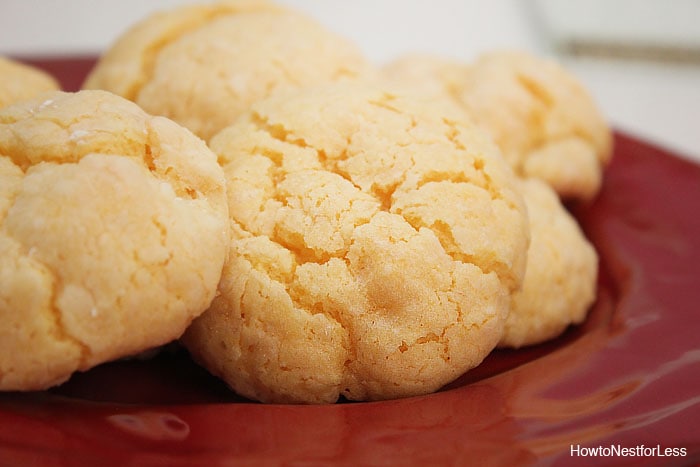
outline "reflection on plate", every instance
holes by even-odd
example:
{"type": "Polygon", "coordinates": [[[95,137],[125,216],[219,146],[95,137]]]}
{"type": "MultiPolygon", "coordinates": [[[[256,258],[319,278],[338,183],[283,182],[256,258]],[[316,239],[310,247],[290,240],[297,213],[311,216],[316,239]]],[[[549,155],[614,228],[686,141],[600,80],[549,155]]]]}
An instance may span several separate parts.
{"type": "MultiPolygon", "coordinates": [[[[153,359],[113,362],[76,376],[63,386],[42,393],[0,393],[0,465],[297,465],[484,465],[565,464],[688,465],[700,462],[700,340],[696,337],[700,292],[700,217],[696,209],[700,198],[700,166],[618,132],[613,162],[607,171],[602,192],[593,204],[571,206],[601,256],[598,298],[586,322],[547,344],[516,351],[496,350],[482,365],[435,394],[393,401],[312,406],[261,405],[238,398],[176,348],[165,351],[153,359]],[[665,448],[685,448],[685,457],[639,457],[593,458],[574,455],[577,448],[599,447],[631,448],[635,454],[664,453],[665,448]]],[[[67,90],[77,89],[92,60],[35,61],[64,81],[67,90]]]]}

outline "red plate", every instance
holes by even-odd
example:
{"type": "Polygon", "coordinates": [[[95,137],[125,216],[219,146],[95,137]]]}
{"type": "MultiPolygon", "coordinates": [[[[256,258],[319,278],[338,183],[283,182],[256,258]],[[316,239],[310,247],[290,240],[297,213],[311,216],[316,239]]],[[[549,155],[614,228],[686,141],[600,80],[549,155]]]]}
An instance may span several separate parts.
{"type": "MultiPolygon", "coordinates": [[[[0,465],[43,465],[330,465],[520,465],[534,463],[558,464],[687,465],[700,461],[700,342],[697,336],[700,268],[700,167],[654,146],[617,133],[614,160],[607,171],[602,192],[592,205],[571,207],[601,255],[598,299],[585,323],[552,342],[524,350],[495,352],[479,367],[436,394],[387,402],[305,406],[262,405],[237,398],[223,384],[192,363],[184,352],[174,349],[148,361],[117,361],[74,376],[67,384],[45,393],[0,393],[0,465]],[[626,448],[627,457],[583,457],[596,447],[605,447],[604,455],[626,448]]],[[[76,89],[93,60],[34,61],[58,76],[69,90],[76,89]]]]}

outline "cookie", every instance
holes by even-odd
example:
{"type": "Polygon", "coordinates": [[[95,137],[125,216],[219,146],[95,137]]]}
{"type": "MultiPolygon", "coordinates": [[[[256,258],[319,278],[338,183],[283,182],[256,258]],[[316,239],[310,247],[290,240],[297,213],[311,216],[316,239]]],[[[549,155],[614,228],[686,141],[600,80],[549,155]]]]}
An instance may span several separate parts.
{"type": "Polygon", "coordinates": [[[513,294],[511,310],[505,325],[505,332],[498,346],[515,348],[540,343],[560,335],[569,325],[582,323],[596,297],[598,258],[593,245],[587,240],[577,222],[563,206],[556,194],[548,185],[537,179],[521,180],[520,186],[529,214],[531,241],[528,252],[527,268],[522,288],[513,294]]]}
{"type": "Polygon", "coordinates": [[[546,182],[564,199],[591,200],[600,189],[603,171],[611,156],[611,131],[591,97],[576,78],[555,62],[520,52],[492,52],[479,57],[474,63],[462,64],[436,57],[408,56],[386,65],[383,74],[391,79],[417,82],[421,89],[456,101],[490,132],[514,171],[523,178],[537,178],[546,182]]]}
{"type": "Polygon", "coordinates": [[[611,131],[587,91],[572,75],[555,62],[518,52],[494,52],[481,56],[471,68],[462,99],[471,111],[489,130],[517,173],[525,177],[534,177],[546,181],[562,198],[588,200],[594,197],[600,189],[603,169],[611,156],[611,131]]]}
{"type": "Polygon", "coordinates": [[[291,403],[332,403],[342,396],[351,400],[379,400],[431,393],[480,363],[500,340],[512,293],[521,285],[529,236],[525,206],[515,186],[513,175],[491,140],[454,108],[375,85],[346,82],[276,95],[253,105],[251,110],[212,139],[210,145],[223,165],[227,183],[232,229],[229,254],[216,297],[210,309],[194,321],[181,340],[197,361],[228,383],[238,394],[264,402],[291,403]]]}
{"type": "Polygon", "coordinates": [[[215,157],[202,140],[168,119],[150,116],[125,99],[104,91],[84,91],[77,93],[58,92],[0,110],[0,390],[36,390],[58,385],[76,371],[83,371],[108,360],[128,356],[178,338],[192,320],[209,306],[216,290],[227,249],[228,213],[223,172],[215,157]]]}
{"type": "Polygon", "coordinates": [[[35,67],[8,58],[0,57],[0,108],[25,100],[31,99],[45,92],[56,91],[60,89],[59,83],[49,74],[35,67]]]}
{"type": "Polygon", "coordinates": [[[426,53],[410,53],[402,56],[384,65],[381,69],[380,78],[388,81],[394,86],[408,85],[423,95],[435,98],[445,98],[462,107],[461,96],[468,71],[468,67],[464,62],[426,53]]]}
{"type": "Polygon", "coordinates": [[[207,140],[217,131],[231,123],[254,102],[280,89],[354,78],[369,72],[373,69],[354,45],[329,31],[312,19],[296,12],[264,1],[240,0],[176,8],[148,17],[124,33],[103,56],[84,84],[84,88],[109,90],[136,102],[148,112],[173,119],[207,140]]]}

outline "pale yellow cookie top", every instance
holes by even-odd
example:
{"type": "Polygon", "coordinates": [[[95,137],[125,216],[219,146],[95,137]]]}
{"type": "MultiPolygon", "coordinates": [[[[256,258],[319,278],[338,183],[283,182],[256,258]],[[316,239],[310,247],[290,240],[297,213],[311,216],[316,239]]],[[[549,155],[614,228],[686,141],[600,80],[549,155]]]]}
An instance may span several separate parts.
{"type": "Polygon", "coordinates": [[[555,337],[562,333],[569,325],[582,323],[596,297],[598,269],[598,256],[593,246],[587,239],[573,216],[566,210],[553,190],[539,179],[527,179],[520,182],[520,188],[528,209],[531,239],[528,255],[527,268],[522,288],[513,294],[511,311],[506,322],[504,335],[499,346],[504,347],[519,347],[540,343],[555,337]]]}
{"type": "Polygon", "coordinates": [[[553,61],[516,51],[494,51],[482,55],[473,62],[465,63],[428,55],[414,54],[402,57],[384,66],[383,74],[388,80],[414,82],[416,87],[429,94],[453,100],[470,112],[474,119],[489,131],[515,172],[521,176],[539,178],[553,187],[561,198],[590,200],[599,191],[603,170],[611,155],[611,131],[593,99],[577,79],[560,65],[553,61]]]}
{"type": "Polygon", "coordinates": [[[25,100],[33,98],[42,93],[59,90],[61,85],[50,75],[42,70],[15,60],[0,56],[0,108],[25,100]]]}
{"type": "Polygon", "coordinates": [[[85,82],[84,87],[110,90],[136,102],[150,113],[167,116],[187,127],[207,140],[219,130],[229,124],[253,102],[269,95],[275,90],[287,87],[298,87],[355,77],[371,72],[372,68],[356,47],[347,40],[331,32],[309,17],[266,1],[241,0],[180,7],[148,17],[125,32],[104,55],[85,82]]]}
{"type": "Polygon", "coordinates": [[[514,176],[488,137],[453,107],[369,85],[342,83],[296,93],[282,93],[253,105],[252,110],[212,139],[211,145],[225,169],[232,223],[231,251],[213,307],[193,323],[183,339],[195,358],[245,396],[268,402],[334,402],[341,395],[354,400],[384,399],[432,392],[481,362],[500,338],[512,291],[520,286],[529,236],[524,205],[514,186],[514,176]]]}
{"type": "Polygon", "coordinates": [[[102,362],[146,350],[179,337],[191,320],[208,306],[214,295],[226,253],[228,211],[222,169],[204,142],[170,120],[148,115],[126,99],[101,91],[84,91],[77,93],[56,93],[0,110],[0,390],[42,389],[65,381],[75,370],[85,370],[102,362]]]}
{"type": "Polygon", "coordinates": [[[388,62],[381,67],[381,79],[387,80],[394,85],[409,84],[419,92],[427,96],[432,96],[450,99],[456,103],[460,103],[461,96],[469,68],[465,62],[432,54],[415,52],[402,55],[393,60],[388,62]]]}
{"type": "Polygon", "coordinates": [[[471,65],[462,98],[472,113],[491,133],[516,172],[525,177],[534,177],[545,180],[562,198],[590,199],[599,191],[603,168],[610,159],[612,138],[609,127],[589,93],[575,77],[556,62],[521,52],[502,51],[484,54],[471,65]]]}

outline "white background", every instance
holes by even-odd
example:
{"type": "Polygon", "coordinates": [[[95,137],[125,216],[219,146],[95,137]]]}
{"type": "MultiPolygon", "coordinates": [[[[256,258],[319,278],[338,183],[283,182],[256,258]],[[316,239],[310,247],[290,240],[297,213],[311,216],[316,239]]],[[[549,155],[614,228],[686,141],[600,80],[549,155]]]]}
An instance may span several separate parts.
{"type": "MultiPolygon", "coordinates": [[[[586,1],[558,0],[278,0],[314,17],[330,29],[354,41],[368,57],[379,64],[409,52],[427,52],[467,61],[484,51],[499,48],[518,48],[542,55],[553,55],[583,82],[613,125],[617,128],[700,161],[700,63],[673,64],[663,61],[648,61],[557,55],[557,46],[571,39],[654,46],[658,45],[678,47],[700,53],[700,0],[590,0],[586,1]]],[[[153,11],[193,2],[189,0],[64,0],[0,0],[0,54],[14,56],[97,54],[108,47],[127,27],[153,11]]]]}

